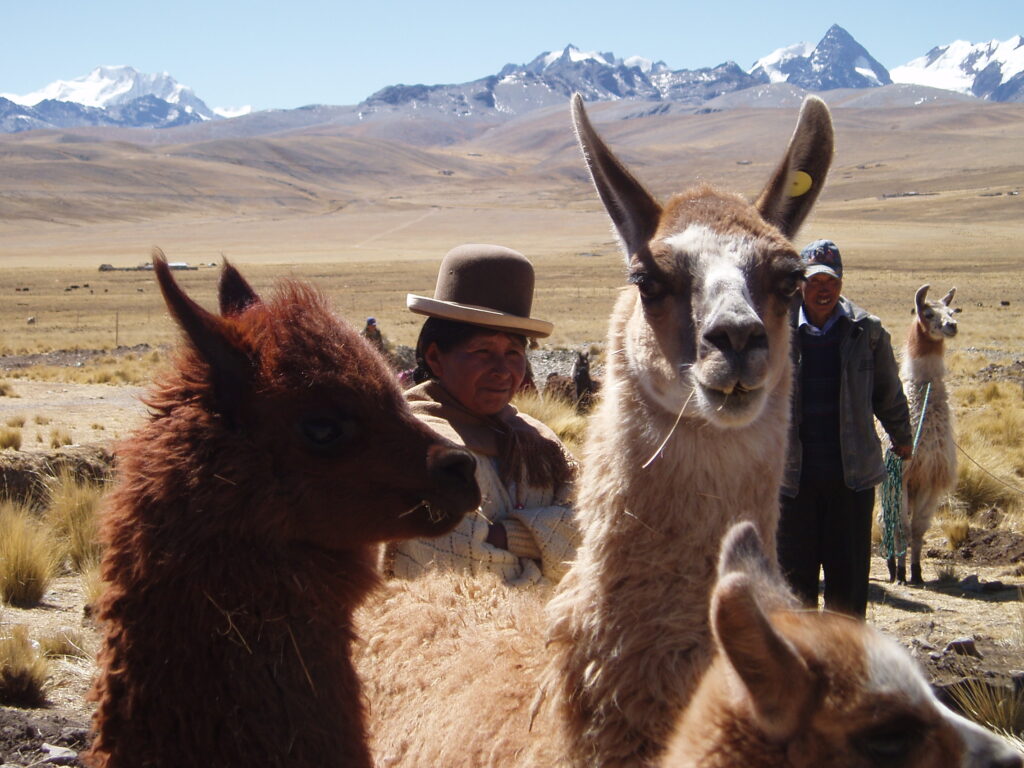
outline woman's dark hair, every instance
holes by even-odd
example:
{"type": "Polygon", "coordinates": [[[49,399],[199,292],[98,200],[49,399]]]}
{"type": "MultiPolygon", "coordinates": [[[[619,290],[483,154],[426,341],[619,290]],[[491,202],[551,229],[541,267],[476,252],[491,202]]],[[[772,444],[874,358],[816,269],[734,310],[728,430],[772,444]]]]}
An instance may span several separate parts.
{"type": "Polygon", "coordinates": [[[446,353],[479,334],[504,333],[522,342],[525,348],[529,342],[524,335],[437,317],[428,317],[422,326],[415,349],[415,359],[416,365],[413,372],[413,381],[417,384],[436,378],[425,359],[425,354],[430,345],[436,343],[441,352],[446,353]]]}

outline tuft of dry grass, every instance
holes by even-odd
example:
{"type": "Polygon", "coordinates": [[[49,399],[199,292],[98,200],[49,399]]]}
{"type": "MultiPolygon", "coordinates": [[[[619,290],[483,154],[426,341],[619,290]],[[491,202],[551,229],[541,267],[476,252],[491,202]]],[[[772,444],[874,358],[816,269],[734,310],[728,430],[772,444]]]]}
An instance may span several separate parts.
{"type": "Polygon", "coordinates": [[[966,454],[958,457],[956,496],[969,513],[995,506],[1006,512],[1012,512],[1020,509],[1022,500],[1012,458],[1007,448],[976,438],[968,443],[963,449],[966,454]]]}
{"type": "Polygon", "coordinates": [[[521,392],[513,399],[513,405],[520,410],[541,421],[551,428],[574,456],[579,457],[582,448],[587,422],[586,416],[579,414],[574,405],[557,398],[546,398],[536,392],[521,392]]]}
{"type": "Polygon", "coordinates": [[[5,427],[0,427],[0,450],[9,449],[20,450],[22,443],[22,433],[20,429],[5,427]]]}
{"type": "Polygon", "coordinates": [[[13,387],[9,382],[5,381],[0,381],[0,397],[18,397],[13,387]]]}
{"type": "Polygon", "coordinates": [[[958,572],[955,565],[951,563],[943,563],[938,569],[936,573],[936,580],[939,585],[944,586],[952,586],[958,584],[960,580],[958,572]]]}
{"type": "Polygon", "coordinates": [[[27,507],[8,501],[0,502],[0,599],[9,604],[21,607],[32,607],[39,604],[49,587],[55,572],[55,547],[51,534],[35,517],[27,507]]]}
{"type": "Polygon", "coordinates": [[[1024,733],[1024,691],[1008,687],[999,687],[973,677],[965,677],[960,683],[948,688],[951,696],[965,716],[977,723],[1002,734],[1019,734],[1024,733]]]}
{"type": "Polygon", "coordinates": [[[86,600],[85,611],[87,615],[94,616],[100,600],[106,588],[106,583],[103,579],[101,566],[99,562],[90,562],[82,569],[81,576],[86,600]]]}
{"type": "Polygon", "coordinates": [[[81,572],[89,565],[99,561],[102,552],[98,538],[98,518],[100,505],[106,489],[104,485],[82,480],[69,471],[63,471],[49,481],[49,501],[42,517],[60,545],[60,561],[66,561],[74,571],[81,572]]]}
{"type": "Polygon", "coordinates": [[[93,654],[87,649],[87,637],[82,631],[72,628],[65,627],[39,638],[38,643],[41,653],[48,658],[67,658],[90,659],[93,654]]]}
{"type": "Polygon", "coordinates": [[[9,418],[6,421],[6,426],[13,428],[22,428],[25,426],[26,420],[24,416],[17,415],[9,418]]]}
{"type": "Polygon", "coordinates": [[[949,515],[944,518],[942,522],[942,529],[947,539],[949,549],[955,551],[968,541],[970,535],[968,518],[962,515],[949,515]]]}
{"type": "Polygon", "coordinates": [[[959,449],[957,497],[968,513],[994,505],[1011,514],[1024,510],[1024,391],[1020,386],[1004,382],[989,381],[978,385],[962,387],[958,392],[958,401],[962,407],[957,420],[957,433],[959,449]]]}
{"type": "Polygon", "coordinates": [[[43,426],[47,425],[51,422],[50,418],[43,415],[37,415],[33,419],[34,423],[38,425],[43,426]]]}
{"type": "Polygon", "coordinates": [[[50,447],[55,449],[74,443],[70,434],[66,429],[56,428],[52,428],[50,435],[50,447]]]}
{"type": "Polygon", "coordinates": [[[41,652],[30,640],[27,626],[17,625],[10,628],[8,633],[0,636],[0,704],[9,706],[38,707],[45,703],[45,694],[49,671],[49,664],[41,652]]]}

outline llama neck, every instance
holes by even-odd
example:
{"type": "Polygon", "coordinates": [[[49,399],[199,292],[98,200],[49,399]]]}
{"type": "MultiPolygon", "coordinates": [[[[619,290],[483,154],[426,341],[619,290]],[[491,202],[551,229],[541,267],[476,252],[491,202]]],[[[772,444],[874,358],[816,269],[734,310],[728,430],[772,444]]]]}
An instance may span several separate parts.
{"type": "Polygon", "coordinates": [[[99,613],[107,628],[101,667],[118,673],[105,675],[96,686],[98,735],[94,749],[99,765],[115,768],[137,764],[138,754],[154,756],[153,766],[193,765],[200,754],[209,765],[274,765],[370,766],[359,685],[349,655],[352,610],[377,581],[368,547],[341,553],[279,545],[255,536],[243,538],[229,528],[196,531],[214,515],[259,520],[258,500],[232,498],[239,485],[205,479],[192,488],[199,467],[171,467],[148,461],[148,450],[128,451],[121,484],[105,519],[107,546],[103,573],[110,583],[99,613]],[[149,728],[149,724],[174,722],[178,728],[149,728]],[[154,478],[153,467],[166,467],[164,478],[154,478]]]}
{"type": "Polygon", "coordinates": [[[940,346],[937,352],[930,352],[926,354],[915,354],[916,350],[910,343],[904,348],[903,361],[901,367],[901,378],[907,383],[914,383],[918,384],[931,383],[939,386],[943,381],[946,374],[943,351],[941,346],[942,342],[937,342],[940,346]]]}
{"type": "Polygon", "coordinates": [[[933,340],[924,330],[916,319],[909,329],[907,341],[904,351],[904,360],[903,365],[904,379],[917,382],[930,381],[939,381],[945,376],[944,359],[944,339],[933,340]]]}

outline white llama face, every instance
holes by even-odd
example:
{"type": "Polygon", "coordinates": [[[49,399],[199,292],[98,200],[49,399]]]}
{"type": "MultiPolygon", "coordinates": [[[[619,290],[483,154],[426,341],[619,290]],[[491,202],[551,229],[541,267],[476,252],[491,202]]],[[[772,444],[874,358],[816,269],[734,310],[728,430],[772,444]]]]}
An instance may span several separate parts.
{"type": "Polygon", "coordinates": [[[683,412],[722,428],[745,427],[761,415],[769,396],[787,375],[789,351],[787,309],[800,281],[801,266],[795,251],[779,236],[719,232],[710,223],[690,222],[678,232],[654,240],[648,252],[631,260],[629,278],[637,288],[636,307],[627,327],[626,358],[648,396],[669,413],[683,412]]]}
{"type": "Polygon", "coordinates": [[[924,285],[919,289],[915,298],[915,312],[921,327],[930,339],[937,341],[956,336],[958,330],[956,316],[962,309],[950,307],[956,290],[952,288],[940,301],[926,301],[929,285],[924,285]]]}

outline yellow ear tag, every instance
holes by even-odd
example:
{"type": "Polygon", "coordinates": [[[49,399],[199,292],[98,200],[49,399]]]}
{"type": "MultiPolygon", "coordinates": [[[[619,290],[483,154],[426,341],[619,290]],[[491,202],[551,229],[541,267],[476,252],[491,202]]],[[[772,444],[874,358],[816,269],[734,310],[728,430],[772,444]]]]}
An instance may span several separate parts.
{"type": "Polygon", "coordinates": [[[796,171],[790,177],[788,195],[791,197],[798,197],[807,193],[813,187],[813,181],[810,175],[803,171],[796,171]]]}

